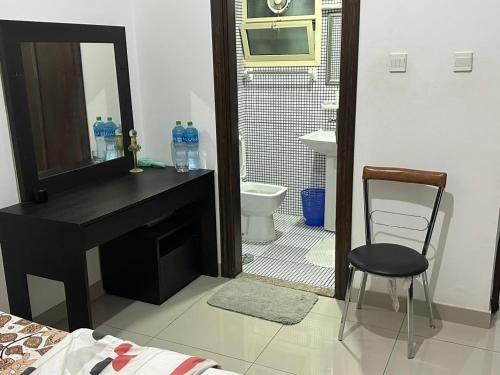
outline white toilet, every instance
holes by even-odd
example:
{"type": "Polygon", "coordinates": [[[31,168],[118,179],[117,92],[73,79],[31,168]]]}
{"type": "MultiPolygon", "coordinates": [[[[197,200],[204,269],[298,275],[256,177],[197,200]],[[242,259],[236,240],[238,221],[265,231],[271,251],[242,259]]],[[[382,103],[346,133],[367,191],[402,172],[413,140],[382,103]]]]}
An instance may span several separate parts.
{"type": "Polygon", "coordinates": [[[239,135],[240,169],[241,190],[242,236],[243,240],[249,242],[268,242],[274,240],[276,237],[273,214],[279,208],[283,201],[287,192],[287,188],[282,186],[251,182],[243,182],[247,172],[246,165],[246,148],[245,141],[241,133],[239,135]]]}

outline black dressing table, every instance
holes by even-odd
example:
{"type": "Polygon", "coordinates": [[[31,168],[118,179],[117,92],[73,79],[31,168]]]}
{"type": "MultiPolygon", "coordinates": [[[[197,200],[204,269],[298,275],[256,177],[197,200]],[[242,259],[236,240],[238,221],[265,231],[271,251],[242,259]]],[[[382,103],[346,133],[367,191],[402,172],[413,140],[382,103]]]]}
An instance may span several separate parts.
{"type": "Polygon", "coordinates": [[[92,328],[86,255],[87,251],[135,229],[172,211],[188,205],[198,217],[200,227],[199,270],[203,275],[218,276],[216,237],[214,183],[214,172],[206,170],[195,171],[183,174],[177,172],[173,168],[151,169],[137,175],[130,174],[84,186],[51,196],[49,202],[40,204],[30,203],[19,204],[0,210],[0,238],[11,313],[32,320],[27,281],[27,273],[63,282],[65,289],[70,330],[84,327],[92,328]]]}
{"type": "Polygon", "coordinates": [[[11,313],[32,320],[27,274],[64,282],[70,330],[85,327],[92,328],[86,252],[99,245],[104,288],[112,293],[159,304],[200,274],[214,276],[218,274],[214,184],[214,171],[205,170],[177,173],[173,168],[147,169],[141,174],[129,174],[134,165],[134,158],[128,147],[131,142],[129,134],[134,129],[127,54],[125,27],[14,21],[0,21],[0,62],[21,203],[0,210],[0,241],[11,313]],[[34,203],[37,198],[49,196],[46,203],[34,203]]]}

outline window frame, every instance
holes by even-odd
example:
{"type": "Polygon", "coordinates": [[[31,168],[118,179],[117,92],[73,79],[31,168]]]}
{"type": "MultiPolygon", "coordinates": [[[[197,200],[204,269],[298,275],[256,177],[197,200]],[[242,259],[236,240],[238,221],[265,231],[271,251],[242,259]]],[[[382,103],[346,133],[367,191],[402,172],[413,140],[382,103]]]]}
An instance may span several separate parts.
{"type": "Polygon", "coordinates": [[[311,65],[315,59],[314,31],[312,21],[302,21],[282,22],[262,22],[244,25],[241,26],[240,31],[242,35],[243,48],[245,60],[245,66],[248,67],[273,66],[280,66],[292,63],[304,62],[305,65],[311,65]],[[281,29],[286,28],[306,28],[307,32],[307,36],[309,53],[305,54],[273,55],[252,55],[249,44],[248,37],[248,30],[259,30],[268,29],[270,30],[277,27],[281,29]]]}
{"type": "Polygon", "coordinates": [[[322,22],[322,0],[314,0],[315,4],[315,13],[311,15],[295,16],[279,16],[273,17],[251,18],[247,18],[247,2],[250,0],[243,0],[243,17],[240,32],[244,55],[244,64],[246,68],[265,67],[292,67],[319,66],[321,62],[321,44],[322,22]],[[280,25],[280,27],[303,27],[305,23],[312,28],[308,30],[309,54],[283,55],[252,55],[249,49],[248,39],[247,29],[259,29],[269,28],[269,25],[280,25]]]}

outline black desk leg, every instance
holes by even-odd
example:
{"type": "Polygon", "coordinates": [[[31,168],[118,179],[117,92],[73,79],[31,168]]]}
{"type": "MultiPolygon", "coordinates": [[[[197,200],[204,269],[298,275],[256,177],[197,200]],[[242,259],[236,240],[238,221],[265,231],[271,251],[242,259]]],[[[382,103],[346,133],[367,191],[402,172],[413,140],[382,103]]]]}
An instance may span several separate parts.
{"type": "Polygon", "coordinates": [[[32,320],[32,315],[29,294],[29,292],[26,273],[10,269],[4,257],[4,267],[8,296],[10,311],[11,314],[15,315],[28,320],[32,320]]]}
{"type": "Polygon", "coordinates": [[[205,275],[214,277],[218,276],[217,242],[216,212],[214,189],[212,186],[210,193],[206,199],[200,203],[202,211],[200,221],[201,219],[201,237],[202,255],[200,259],[201,261],[201,272],[205,275]]]}
{"type": "Polygon", "coordinates": [[[68,318],[70,332],[80,328],[93,328],[91,311],[89,290],[86,259],[85,252],[76,259],[72,259],[71,266],[67,269],[71,271],[68,275],[68,278],[64,281],[68,318]]]}

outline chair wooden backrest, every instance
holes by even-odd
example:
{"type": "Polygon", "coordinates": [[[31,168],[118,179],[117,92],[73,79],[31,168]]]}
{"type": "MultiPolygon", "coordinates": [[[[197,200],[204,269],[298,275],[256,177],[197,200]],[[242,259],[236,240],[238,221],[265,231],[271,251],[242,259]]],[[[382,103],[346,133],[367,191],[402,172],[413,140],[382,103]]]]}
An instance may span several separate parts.
{"type": "Polygon", "coordinates": [[[365,215],[365,235],[367,244],[371,244],[370,214],[368,193],[369,189],[368,184],[368,180],[380,180],[407,183],[422,184],[437,187],[437,192],[422,251],[422,254],[425,256],[427,252],[434,227],[442,196],[447,182],[447,173],[440,172],[389,167],[364,166],[363,171],[364,205],[365,215]]]}

